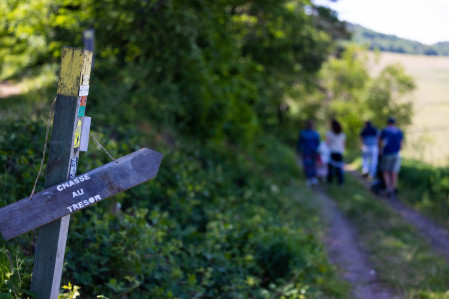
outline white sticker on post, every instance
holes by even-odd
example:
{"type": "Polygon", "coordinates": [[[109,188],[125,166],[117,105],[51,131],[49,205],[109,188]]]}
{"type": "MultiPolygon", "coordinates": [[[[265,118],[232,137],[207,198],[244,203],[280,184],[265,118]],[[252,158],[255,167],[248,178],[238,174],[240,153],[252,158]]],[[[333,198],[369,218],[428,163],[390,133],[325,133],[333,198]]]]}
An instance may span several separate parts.
{"type": "Polygon", "coordinates": [[[83,75],[82,78],[82,85],[89,85],[90,75],[83,75]]]}
{"type": "Polygon", "coordinates": [[[87,96],[89,92],[89,85],[80,85],[79,94],[79,96],[87,96]]]}
{"type": "Polygon", "coordinates": [[[83,118],[82,125],[81,136],[80,147],[80,151],[87,152],[88,148],[89,137],[90,133],[91,117],[84,116],[83,118]]]}

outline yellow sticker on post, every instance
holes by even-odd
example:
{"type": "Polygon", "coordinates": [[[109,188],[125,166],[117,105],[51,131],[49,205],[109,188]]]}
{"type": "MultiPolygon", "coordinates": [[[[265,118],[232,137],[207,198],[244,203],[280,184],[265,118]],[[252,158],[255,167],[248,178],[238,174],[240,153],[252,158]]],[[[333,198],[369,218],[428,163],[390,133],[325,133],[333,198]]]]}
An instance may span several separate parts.
{"type": "Polygon", "coordinates": [[[82,123],[81,120],[78,120],[78,121],[75,132],[74,143],[74,152],[76,153],[78,151],[80,144],[80,140],[82,123]]]}

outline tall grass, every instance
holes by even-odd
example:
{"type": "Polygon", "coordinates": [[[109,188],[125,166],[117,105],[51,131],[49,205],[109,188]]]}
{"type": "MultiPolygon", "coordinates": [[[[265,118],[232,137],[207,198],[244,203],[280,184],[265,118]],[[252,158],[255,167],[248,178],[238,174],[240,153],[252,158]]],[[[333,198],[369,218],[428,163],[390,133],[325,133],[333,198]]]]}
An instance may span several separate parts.
{"type": "Polygon", "coordinates": [[[400,181],[401,199],[447,228],[449,228],[449,220],[447,216],[449,213],[449,167],[435,166],[417,160],[404,159],[402,167],[399,175],[400,181]]]}

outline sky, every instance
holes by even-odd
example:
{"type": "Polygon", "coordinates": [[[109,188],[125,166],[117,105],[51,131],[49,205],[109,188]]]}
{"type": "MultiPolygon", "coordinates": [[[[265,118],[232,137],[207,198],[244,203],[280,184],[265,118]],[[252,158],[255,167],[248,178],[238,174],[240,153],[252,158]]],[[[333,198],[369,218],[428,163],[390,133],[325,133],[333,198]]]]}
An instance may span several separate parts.
{"type": "Polygon", "coordinates": [[[340,20],[358,24],[375,31],[417,41],[426,44],[431,44],[442,41],[449,41],[449,0],[338,0],[336,3],[329,0],[312,0],[313,3],[321,5],[328,6],[337,11],[340,20]]]}

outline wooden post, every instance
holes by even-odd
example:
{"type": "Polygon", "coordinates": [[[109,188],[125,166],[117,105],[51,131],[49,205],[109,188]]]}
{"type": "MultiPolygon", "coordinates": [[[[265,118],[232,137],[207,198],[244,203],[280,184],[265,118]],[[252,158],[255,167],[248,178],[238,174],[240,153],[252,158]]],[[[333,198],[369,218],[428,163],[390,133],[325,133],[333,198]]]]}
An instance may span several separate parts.
{"type": "MultiPolygon", "coordinates": [[[[45,188],[61,183],[75,174],[79,155],[79,137],[80,125],[82,120],[78,113],[81,85],[88,90],[85,84],[89,80],[92,61],[92,52],[86,50],[64,47],[62,53],[61,67],[59,77],[53,124],[46,175],[45,188]]],[[[59,293],[70,216],[68,215],[42,227],[38,231],[38,239],[34,262],[34,266],[31,287],[31,291],[35,293],[38,299],[57,298],[59,293]]]]}

